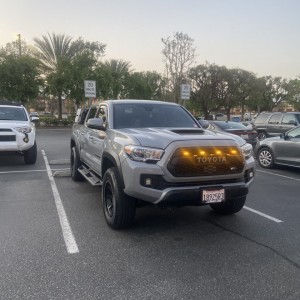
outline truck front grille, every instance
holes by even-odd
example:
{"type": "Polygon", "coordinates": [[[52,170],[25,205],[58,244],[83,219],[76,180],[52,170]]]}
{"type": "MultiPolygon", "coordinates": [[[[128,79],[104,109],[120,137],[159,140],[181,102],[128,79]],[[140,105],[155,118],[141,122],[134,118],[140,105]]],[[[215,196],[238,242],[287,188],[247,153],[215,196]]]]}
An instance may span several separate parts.
{"type": "Polygon", "coordinates": [[[6,135],[4,136],[0,136],[0,142],[5,142],[16,141],[16,136],[14,135],[6,135]]]}
{"type": "Polygon", "coordinates": [[[193,147],[191,148],[181,148],[176,150],[169,162],[167,167],[171,174],[176,177],[184,177],[209,176],[235,174],[241,173],[244,168],[244,159],[242,154],[237,147],[193,147]]]}

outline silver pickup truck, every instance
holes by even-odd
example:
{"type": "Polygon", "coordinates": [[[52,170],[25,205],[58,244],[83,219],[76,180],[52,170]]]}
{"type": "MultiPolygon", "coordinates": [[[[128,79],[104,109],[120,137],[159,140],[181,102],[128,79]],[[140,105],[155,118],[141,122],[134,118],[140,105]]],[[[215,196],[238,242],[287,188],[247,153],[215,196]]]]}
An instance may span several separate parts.
{"type": "Polygon", "coordinates": [[[78,181],[86,179],[93,185],[102,185],[102,196],[104,216],[108,225],[116,230],[129,226],[134,220],[136,208],[146,204],[150,204],[162,207],[176,207],[210,205],[212,209],[221,214],[232,214],[241,210],[245,203],[249,185],[253,182],[255,171],[255,164],[252,147],[239,137],[227,134],[215,133],[202,129],[196,119],[183,107],[177,104],[158,101],[138,100],[108,100],[86,110],[79,110],[72,131],[70,147],[71,151],[71,175],[73,180],[78,181]]]}

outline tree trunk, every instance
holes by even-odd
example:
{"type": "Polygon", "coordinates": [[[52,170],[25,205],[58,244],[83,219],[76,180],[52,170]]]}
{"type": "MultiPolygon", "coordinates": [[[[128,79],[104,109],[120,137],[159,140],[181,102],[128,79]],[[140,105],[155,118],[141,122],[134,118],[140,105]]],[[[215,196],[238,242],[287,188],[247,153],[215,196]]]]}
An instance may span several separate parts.
{"type": "Polygon", "coordinates": [[[241,120],[244,121],[244,115],[245,107],[244,102],[241,107],[241,112],[242,116],[241,114],[241,120]]]}
{"type": "Polygon", "coordinates": [[[62,96],[60,93],[58,96],[58,119],[61,120],[62,118],[62,96]]]}
{"type": "Polygon", "coordinates": [[[230,121],[230,110],[232,109],[228,108],[226,109],[227,121],[230,121]]]}

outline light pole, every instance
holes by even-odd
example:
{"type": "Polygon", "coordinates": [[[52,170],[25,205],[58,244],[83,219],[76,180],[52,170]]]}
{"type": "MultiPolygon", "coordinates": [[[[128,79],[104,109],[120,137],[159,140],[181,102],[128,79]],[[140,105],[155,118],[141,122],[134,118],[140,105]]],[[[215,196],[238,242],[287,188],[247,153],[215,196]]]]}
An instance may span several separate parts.
{"type": "Polygon", "coordinates": [[[17,34],[18,38],[19,52],[19,56],[21,56],[21,34],[17,34]]]}

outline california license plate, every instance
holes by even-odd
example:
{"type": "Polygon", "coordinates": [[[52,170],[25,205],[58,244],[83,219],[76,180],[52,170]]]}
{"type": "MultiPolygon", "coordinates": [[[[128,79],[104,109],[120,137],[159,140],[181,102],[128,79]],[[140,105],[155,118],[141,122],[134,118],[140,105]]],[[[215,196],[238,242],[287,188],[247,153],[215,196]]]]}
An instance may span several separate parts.
{"type": "Polygon", "coordinates": [[[223,189],[219,189],[217,190],[203,190],[202,197],[202,202],[205,203],[216,203],[225,201],[225,190],[223,189]]]}

